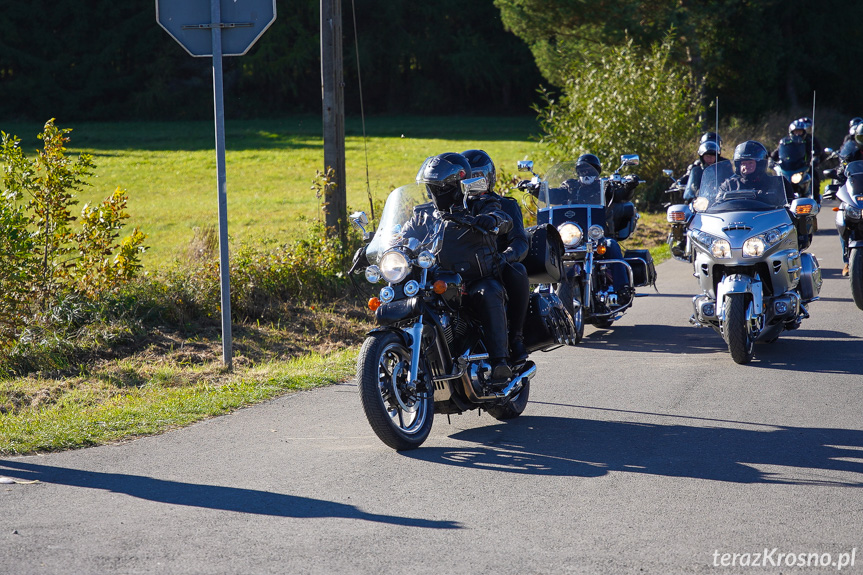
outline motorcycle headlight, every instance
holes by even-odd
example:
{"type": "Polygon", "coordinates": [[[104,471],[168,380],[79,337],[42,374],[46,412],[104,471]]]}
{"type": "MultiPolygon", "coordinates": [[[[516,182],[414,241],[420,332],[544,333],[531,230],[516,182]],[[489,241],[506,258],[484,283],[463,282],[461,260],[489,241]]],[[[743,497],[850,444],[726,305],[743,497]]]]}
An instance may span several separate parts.
{"type": "Polygon", "coordinates": [[[433,266],[435,261],[435,256],[431,252],[426,250],[420,253],[417,258],[417,265],[423,269],[427,269],[433,266]]]}
{"type": "Polygon", "coordinates": [[[791,177],[791,182],[795,184],[796,184],[800,183],[803,179],[805,174],[804,172],[800,172],[793,174],[791,177]]]}
{"type": "Polygon", "coordinates": [[[604,234],[604,230],[602,226],[596,225],[591,225],[588,230],[588,234],[590,238],[596,241],[602,238],[604,234]]]}
{"type": "Polygon", "coordinates": [[[718,238],[707,233],[697,230],[690,233],[690,237],[693,241],[701,246],[718,259],[726,259],[731,257],[731,249],[730,244],[727,240],[718,238]]]}
{"type": "Polygon", "coordinates": [[[730,243],[726,240],[722,239],[718,239],[713,242],[711,248],[711,252],[714,257],[718,259],[725,259],[731,257],[731,250],[730,243]]]}
{"type": "Polygon", "coordinates": [[[853,207],[849,205],[846,205],[844,210],[846,219],[857,220],[861,220],[861,211],[859,208],[853,207]]]}
{"type": "Polygon", "coordinates": [[[581,243],[583,236],[582,229],[576,224],[569,221],[558,226],[558,231],[565,246],[568,247],[575,247],[581,243]]]}
{"type": "Polygon", "coordinates": [[[756,236],[748,239],[744,242],[742,252],[743,250],[743,256],[748,257],[760,257],[764,252],[765,248],[765,244],[761,236],[756,236]]]}
{"type": "Polygon", "coordinates": [[[410,272],[410,265],[407,259],[403,253],[397,250],[392,250],[385,253],[381,258],[379,265],[382,277],[389,283],[397,283],[402,281],[410,272]]]}
{"type": "Polygon", "coordinates": [[[793,226],[789,225],[782,225],[755,236],[748,238],[743,245],[743,255],[746,257],[759,257],[768,249],[785,239],[793,230],[793,226]]]}
{"type": "Polygon", "coordinates": [[[379,267],[375,265],[371,265],[365,269],[365,276],[367,280],[371,283],[376,283],[380,281],[381,277],[381,271],[379,267]]]}

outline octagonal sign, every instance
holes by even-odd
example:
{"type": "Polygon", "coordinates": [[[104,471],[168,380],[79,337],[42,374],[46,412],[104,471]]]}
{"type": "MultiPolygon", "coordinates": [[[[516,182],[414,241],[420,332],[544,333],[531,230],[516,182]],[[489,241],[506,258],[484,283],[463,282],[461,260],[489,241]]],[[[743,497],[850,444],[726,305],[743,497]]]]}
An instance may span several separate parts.
{"type": "Polygon", "coordinates": [[[221,28],[222,56],[243,56],[257,40],[276,19],[276,0],[160,0],[156,0],[156,19],[160,26],[179,43],[191,55],[197,57],[212,57],[212,29],[216,27],[221,28]],[[215,1],[220,2],[221,22],[211,23],[211,4],[215,1]]]}

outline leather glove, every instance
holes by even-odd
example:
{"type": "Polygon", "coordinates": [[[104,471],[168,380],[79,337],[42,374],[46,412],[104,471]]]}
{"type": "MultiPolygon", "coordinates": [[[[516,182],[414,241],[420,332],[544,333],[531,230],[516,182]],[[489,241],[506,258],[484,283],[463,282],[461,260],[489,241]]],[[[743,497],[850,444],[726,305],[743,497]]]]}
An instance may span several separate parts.
{"type": "Polygon", "coordinates": [[[493,216],[486,214],[481,214],[474,219],[474,225],[479,228],[486,231],[490,231],[494,229],[497,225],[497,220],[493,216]]]}

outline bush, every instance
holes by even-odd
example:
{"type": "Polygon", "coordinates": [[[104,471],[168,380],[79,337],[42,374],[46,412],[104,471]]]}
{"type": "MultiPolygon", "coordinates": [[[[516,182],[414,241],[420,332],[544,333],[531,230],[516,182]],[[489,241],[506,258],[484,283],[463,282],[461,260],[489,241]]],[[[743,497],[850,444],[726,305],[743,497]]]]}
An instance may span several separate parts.
{"type": "Polygon", "coordinates": [[[566,72],[562,98],[555,100],[548,92],[544,92],[545,106],[537,110],[544,133],[541,141],[548,146],[551,163],[574,159],[580,154],[590,152],[599,157],[607,171],[618,168],[620,155],[638,153],[642,161],[636,172],[644,179],[656,183],[640,196],[650,204],[662,202],[662,191],[669,186],[661,171],[667,167],[680,174],[692,158],[691,142],[697,141],[699,117],[703,109],[699,100],[699,87],[684,66],[672,60],[673,42],[670,37],[646,53],[634,46],[631,40],[623,45],[601,49],[594,63],[588,66],[573,65],[566,72]]]}

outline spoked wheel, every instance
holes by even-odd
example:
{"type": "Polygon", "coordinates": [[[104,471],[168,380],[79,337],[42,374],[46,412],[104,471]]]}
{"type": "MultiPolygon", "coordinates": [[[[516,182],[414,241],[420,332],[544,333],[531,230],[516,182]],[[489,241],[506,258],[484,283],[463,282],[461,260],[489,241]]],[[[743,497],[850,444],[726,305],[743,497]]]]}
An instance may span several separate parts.
{"type": "Polygon", "coordinates": [[[520,391],[512,397],[504,404],[487,408],[487,412],[496,419],[503,421],[513,419],[521,415],[525,408],[528,402],[530,390],[530,380],[527,380],[520,391]]]}
{"type": "Polygon", "coordinates": [[[735,294],[726,297],[725,323],[723,327],[723,335],[726,341],[733,360],[739,364],[748,364],[754,356],[754,343],[756,338],[752,328],[751,322],[746,319],[748,306],[744,296],[735,294]]]}
{"type": "Polygon", "coordinates": [[[372,334],[365,340],[358,359],[357,374],[361,402],[366,416],[376,435],[387,445],[397,450],[407,450],[417,448],[426,440],[432,427],[434,411],[433,402],[433,386],[426,380],[429,376],[422,364],[418,373],[419,385],[413,386],[410,380],[411,350],[404,345],[400,337],[392,332],[378,332],[372,334]]]}
{"type": "Polygon", "coordinates": [[[851,290],[853,299],[858,308],[863,310],[863,250],[859,249],[852,249],[849,259],[849,277],[851,285],[851,290]]]}

